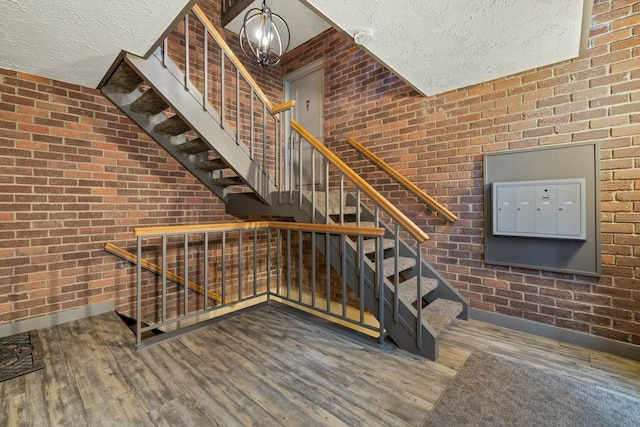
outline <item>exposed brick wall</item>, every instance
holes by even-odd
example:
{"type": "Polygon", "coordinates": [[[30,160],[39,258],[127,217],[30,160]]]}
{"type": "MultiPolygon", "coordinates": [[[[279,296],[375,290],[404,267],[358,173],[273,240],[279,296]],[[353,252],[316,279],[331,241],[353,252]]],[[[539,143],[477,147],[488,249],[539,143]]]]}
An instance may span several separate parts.
{"type": "Polygon", "coordinates": [[[118,259],[103,250],[103,243],[110,242],[122,247],[134,248],[133,227],[219,221],[236,219],[224,214],[224,205],[155,143],[145,135],[95,90],[11,71],[0,70],[0,324],[113,299],[120,311],[130,312],[133,302],[134,268],[117,270],[118,259]]]}
{"type": "MultiPolygon", "coordinates": [[[[58,312],[103,301],[114,301],[119,311],[132,316],[135,306],[135,268],[116,269],[120,260],[104,251],[102,246],[107,242],[132,250],[136,247],[132,228],[144,226],[219,222],[240,220],[224,213],[224,204],[213,195],[94,89],[88,88],[13,71],[0,69],[0,324],[58,312]]],[[[274,103],[282,102],[282,83],[278,70],[265,71],[247,62],[247,67],[274,103]]],[[[219,2],[212,0],[200,2],[214,24],[219,25],[219,2]]],[[[232,262],[228,262],[228,292],[237,292],[237,276],[232,262]]],[[[154,277],[145,278],[145,295],[158,294],[159,280],[154,277]]],[[[182,308],[175,286],[170,285],[173,300],[169,311],[177,312],[182,308]]],[[[237,37],[223,30],[233,48],[237,45],[237,37]]],[[[154,316],[148,320],[157,320],[157,306],[144,311],[154,316]]],[[[194,269],[190,277],[198,277],[194,269]]],[[[195,296],[191,302],[202,301],[195,296]]]]}
{"type": "Polygon", "coordinates": [[[290,53],[282,65],[283,75],[321,57],[325,62],[325,142],[430,234],[431,239],[426,245],[424,257],[470,300],[473,307],[639,344],[640,338],[640,163],[640,2],[625,0],[595,0],[588,52],[579,58],[431,97],[422,97],[338,32],[330,30],[290,53]],[[601,188],[603,276],[599,278],[526,269],[492,266],[483,263],[483,226],[482,155],[487,152],[590,140],[601,140],[601,188]],[[354,137],[459,216],[452,226],[425,217],[423,206],[349,149],[344,141],[349,135],[354,137]]]}

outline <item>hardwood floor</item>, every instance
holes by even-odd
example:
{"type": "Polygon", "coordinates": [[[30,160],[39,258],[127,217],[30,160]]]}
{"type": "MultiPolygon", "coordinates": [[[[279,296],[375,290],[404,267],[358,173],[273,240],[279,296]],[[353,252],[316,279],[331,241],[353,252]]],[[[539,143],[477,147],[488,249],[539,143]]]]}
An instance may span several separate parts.
{"type": "Polygon", "coordinates": [[[610,355],[474,321],[458,321],[442,336],[438,363],[428,361],[388,346],[368,346],[270,305],[137,351],[133,349],[134,336],[114,312],[39,331],[46,365],[43,370],[0,383],[0,426],[135,426],[286,425],[290,426],[339,425],[393,426],[419,425],[471,353],[480,350],[597,385],[640,402],[640,363],[610,355]]]}

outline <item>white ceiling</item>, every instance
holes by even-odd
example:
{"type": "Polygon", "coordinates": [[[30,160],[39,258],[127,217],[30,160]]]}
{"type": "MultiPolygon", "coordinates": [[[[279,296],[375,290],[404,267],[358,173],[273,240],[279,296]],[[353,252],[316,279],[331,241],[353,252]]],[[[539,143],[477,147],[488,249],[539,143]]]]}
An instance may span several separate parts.
{"type": "Polygon", "coordinates": [[[96,87],[122,49],[143,56],[161,36],[166,29],[190,0],[0,0],[0,33],[3,39],[0,49],[0,67],[24,72],[90,87],[96,87]]]}
{"type": "Polygon", "coordinates": [[[486,81],[576,57],[586,46],[593,0],[355,0],[302,0],[352,37],[359,31],[371,31],[373,39],[363,45],[372,55],[423,94],[432,95],[486,81]],[[586,25],[584,37],[582,33],[584,21],[586,25]]]}
{"type": "MultiPolygon", "coordinates": [[[[352,37],[359,31],[371,31],[373,39],[362,46],[421,93],[431,95],[576,57],[584,46],[583,27],[588,31],[592,0],[301,0],[268,0],[268,5],[285,19],[292,29],[292,48],[310,39],[329,27],[328,22],[352,37]]],[[[0,51],[0,68],[12,69],[95,88],[122,49],[143,56],[190,0],[0,0],[0,33],[4,37],[0,51]]],[[[241,15],[230,27],[239,30],[241,15]]]]}

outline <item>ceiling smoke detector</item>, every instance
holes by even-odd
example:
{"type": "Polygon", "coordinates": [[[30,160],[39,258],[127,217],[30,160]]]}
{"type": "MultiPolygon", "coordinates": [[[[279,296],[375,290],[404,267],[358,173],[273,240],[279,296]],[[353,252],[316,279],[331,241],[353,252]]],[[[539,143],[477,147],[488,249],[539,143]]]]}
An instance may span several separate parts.
{"type": "Polygon", "coordinates": [[[360,30],[355,33],[354,38],[354,42],[359,45],[365,45],[369,43],[373,40],[373,32],[370,30],[360,30]]]}

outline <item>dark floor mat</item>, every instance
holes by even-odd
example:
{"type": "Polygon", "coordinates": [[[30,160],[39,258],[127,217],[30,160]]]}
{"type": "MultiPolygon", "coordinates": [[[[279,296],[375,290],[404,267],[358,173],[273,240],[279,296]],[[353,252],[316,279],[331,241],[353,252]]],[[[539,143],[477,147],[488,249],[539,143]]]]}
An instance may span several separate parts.
{"type": "Polygon", "coordinates": [[[26,332],[0,338],[0,382],[26,374],[43,368],[44,366],[41,347],[38,333],[35,331],[26,332]]]}

